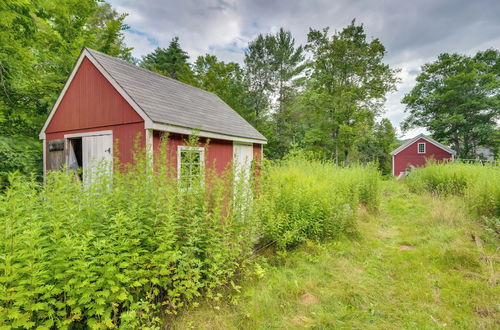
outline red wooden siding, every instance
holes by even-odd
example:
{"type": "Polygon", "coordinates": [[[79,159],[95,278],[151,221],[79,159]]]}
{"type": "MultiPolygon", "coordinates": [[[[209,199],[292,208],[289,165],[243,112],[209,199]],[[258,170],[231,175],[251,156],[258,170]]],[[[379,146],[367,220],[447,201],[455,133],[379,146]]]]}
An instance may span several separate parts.
{"type": "Polygon", "coordinates": [[[432,158],[438,161],[446,160],[452,158],[452,155],[448,152],[437,146],[422,138],[416,141],[398,153],[399,154],[394,155],[393,162],[394,171],[393,174],[397,176],[407,168],[410,164],[416,167],[420,167],[425,165],[427,159],[431,159],[432,158]],[[425,143],[425,154],[419,154],[417,149],[418,147],[418,143],[425,143]]]}
{"type": "Polygon", "coordinates": [[[138,114],[88,59],[84,59],[59,105],[46,130],[46,144],[50,140],[64,138],[64,134],[71,134],[94,131],[113,130],[114,151],[119,153],[121,162],[128,162],[132,160],[133,145],[137,135],[141,133],[141,144],[145,146],[144,127],[144,122],[138,114]],[[116,150],[116,139],[118,144],[120,150],[116,150]]]}
{"type": "Polygon", "coordinates": [[[113,151],[116,155],[118,151],[120,162],[124,163],[131,162],[133,158],[133,147],[136,140],[138,137],[141,146],[145,147],[144,127],[144,123],[132,123],[134,124],[119,125],[86,129],[74,130],[50,133],[46,133],[46,146],[48,151],[48,141],[56,139],[63,139],[65,134],[70,134],[90,132],[96,131],[111,130],[113,131],[113,151]],[[116,149],[118,145],[119,150],[116,149]]]}
{"type": "Polygon", "coordinates": [[[82,62],[80,67],[47,128],[46,133],[107,126],[124,124],[128,123],[143,122],[142,118],[137,113],[90,61],[85,58],[82,62]]]}
{"type": "MultiPolygon", "coordinates": [[[[232,141],[213,139],[208,140],[208,146],[206,138],[200,138],[199,147],[206,147],[205,158],[205,167],[208,169],[215,169],[219,175],[220,174],[231,166],[233,153],[233,145],[232,141]]],[[[186,145],[187,136],[176,134],[167,134],[168,139],[167,150],[168,162],[175,172],[177,169],[177,147],[179,146],[186,145]]],[[[154,131],[153,136],[153,146],[155,158],[157,162],[160,152],[160,143],[163,133],[158,131],[154,131]]]]}
{"type": "Polygon", "coordinates": [[[262,145],[260,144],[255,144],[254,142],[253,147],[253,159],[257,162],[261,162],[262,160],[262,145]]]}

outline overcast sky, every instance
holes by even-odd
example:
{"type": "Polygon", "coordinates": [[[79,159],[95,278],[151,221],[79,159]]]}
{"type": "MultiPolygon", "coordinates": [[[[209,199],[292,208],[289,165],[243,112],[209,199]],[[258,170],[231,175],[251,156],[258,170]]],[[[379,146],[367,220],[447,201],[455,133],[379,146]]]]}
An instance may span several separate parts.
{"type": "MultiPolygon", "coordinates": [[[[423,63],[433,61],[441,52],[454,52],[473,54],[477,51],[489,48],[500,48],[500,0],[308,0],[182,0],[178,1],[158,0],[139,1],[135,0],[110,0],[116,11],[130,14],[125,21],[131,28],[126,33],[126,44],[134,48],[133,55],[139,58],[158,47],[166,47],[174,35],[180,38],[181,47],[187,51],[193,61],[198,55],[210,53],[225,61],[234,61],[242,63],[246,45],[260,33],[274,33],[281,27],[291,31],[298,44],[304,44],[309,27],[320,29],[329,25],[331,31],[343,29],[354,18],[365,26],[365,31],[369,37],[379,38],[387,50],[386,63],[401,70],[400,76],[402,80],[397,92],[389,95],[384,116],[389,118],[396,127],[405,118],[404,107],[399,101],[412,87],[423,63]]],[[[418,129],[403,135],[409,137],[424,130],[418,129]]]]}

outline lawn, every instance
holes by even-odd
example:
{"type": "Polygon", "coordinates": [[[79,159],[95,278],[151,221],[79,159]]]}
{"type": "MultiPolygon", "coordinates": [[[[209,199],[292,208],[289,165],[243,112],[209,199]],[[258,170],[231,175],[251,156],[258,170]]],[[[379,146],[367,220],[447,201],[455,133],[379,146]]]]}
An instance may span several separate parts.
{"type": "Polygon", "coordinates": [[[181,315],[165,321],[173,328],[233,329],[306,328],[384,328],[431,329],[444,327],[451,328],[500,328],[498,273],[498,242],[478,221],[471,219],[459,197],[440,198],[426,193],[411,193],[404,184],[390,181],[384,183],[380,209],[376,215],[362,209],[359,213],[356,235],[321,244],[309,243],[285,253],[267,253],[262,274],[241,284],[241,293],[233,300],[201,301],[198,307],[185,310],[181,315]]]}

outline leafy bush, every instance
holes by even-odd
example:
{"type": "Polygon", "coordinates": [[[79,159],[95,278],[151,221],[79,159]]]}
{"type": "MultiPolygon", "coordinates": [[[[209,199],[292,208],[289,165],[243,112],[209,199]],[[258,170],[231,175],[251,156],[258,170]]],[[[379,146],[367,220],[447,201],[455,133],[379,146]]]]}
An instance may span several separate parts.
{"type": "Polygon", "coordinates": [[[290,159],[267,167],[263,172],[261,192],[256,203],[256,209],[263,222],[264,242],[268,244],[275,241],[280,248],[290,247],[309,240],[320,240],[332,238],[355,229],[354,221],[359,204],[363,204],[372,209],[376,209],[379,201],[379,191],[380,175],[373,166],[342,168],[336,167],[329,163],[311,160],[297,159],[290,159]]]}
{"type": "Polygon", "coordinates": [[[478,175],[478,173],[473,165],[457,163],[449,164],[429,161],[426,167],[416,169],[405,179],[411,191],[419,193],[426,191],[443,195],[453,194],[456,195],[463,195],[468,187],[468,183],[474,180],[478,175]]]}
{"type": "MultiPolygon", "coordinates": [[[[103,176],[85,188],[74,173],[50,172],[44,187],[34,178],[30,179],[17,173],[11,174],[9,187],[0,196],[0,324],[18,328],[42,327],[49,328],[104,328],[108,327],[141,328],[157,327],[160,322],[161,312],[172,314],[198,297],[219,299],[221,287],[232,286],[232,279],[243,272],[258,242],[277,242],[280,247],[290,247],[306,240],[325,239],[354,230],[354,216],[360,203],[375,209],[379,198],[379,175],[373,167],[341,169],[318,161],[290,160],[261,168],[261,174],[254,187],[246,180],[235,180],[230,168],[220,176],[206,169],[206,178],[195,181],[177,181],[174,167],[168,166],[166,161],[155,162],[154,171],[148,158],[138,154],[133,165],[116,164],[113,181],[103,176]]],[[[164,147],[159,159],[166,160],[168,152],[164,147]]]]}
{"type": "Polygon", "coordinates": [[[13,173],[10,178],[10,186],[0,198],[0,324],[20,328],[40,326],[47,328],[63,328],[76,326],[98,328],[121,326],[126,328],[151,327],[157,325],[160,308],[168,313],[176,313],[177,309],[201,295],[217,299],[217,289],[228,284],[242,266],[245,259],[251,254],[258,223],[252,216],[251,208],[235,208],[231,198],[231,178],[207,173],[211,184],[201,182],[190,187],[180,186],[170,169],[160,165],[154,172],[143,157],[123,173],[116,172],[112,184],[103,177],[96,183],[86,188],[70,173],[50,172],[45,188],[37,182],[13,173]]]}
{"type": "Polygon", "coordinates": [[[470,211],[475,215],[479,217],[484,217],[486,224],[492,229],[499,233],[500,205],[500,169],[498,166],[471,164],[457,162],[450,164],[429,163],[425,168],[419,168],[412,172],[405,180],[411,190],[415,192],[421,192],[426,191],[443,195],[450,195],[448,194],[463,196],[470,211]]]}
{"type": "Polygon", "coordinates": [[[5,137],[0,136],[0,190],[4,189],[8,183],[8,177],[9,173],[16,171],[24,175],[34,175],[39,180],[41,180],[43,168],[42,165],[42,146],[40,141],[31,139],[24,137],[19,138],[5,137]]]}

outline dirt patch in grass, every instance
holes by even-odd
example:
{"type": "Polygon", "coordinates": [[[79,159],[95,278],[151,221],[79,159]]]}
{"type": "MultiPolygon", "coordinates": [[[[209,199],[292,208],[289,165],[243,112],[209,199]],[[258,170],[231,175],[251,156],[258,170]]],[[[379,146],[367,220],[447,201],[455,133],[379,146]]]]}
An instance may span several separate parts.
{"type": "Polygon", "coordinates": [[[308,306],[313,305],[319,303],[319,299],[314,295],[310,293],[306,292],[300,296],[300,303],[303,305],[308,306]]]}
{"type": "Polygon", "coordinates": [[[410,245],[406,244],[402,244],[398,246],[399,250],[410,250],[414,249],[414,247],[410,245]]]}
{"type": "Polygon", "coordinates": [[[311,324],[314,322],[313,319],[310,318],[306,316],[297,315],[292,319],[292,323],[295,325],[300,326],[306,326],[311,324]]]}

